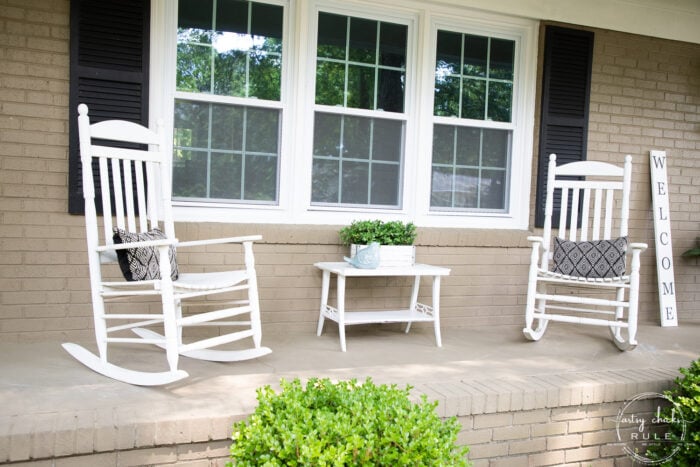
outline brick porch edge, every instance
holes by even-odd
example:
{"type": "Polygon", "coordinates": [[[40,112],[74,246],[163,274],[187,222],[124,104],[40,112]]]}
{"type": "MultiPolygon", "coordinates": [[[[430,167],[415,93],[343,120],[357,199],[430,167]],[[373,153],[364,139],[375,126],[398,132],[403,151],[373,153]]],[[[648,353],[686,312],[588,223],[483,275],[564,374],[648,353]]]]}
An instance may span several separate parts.
{"type": "MultiPolygon", "coordinates": [[[[615,370],[472,380],[467,379],[417,384],[410,393],[417,400],[421,394],[438,401],[438,414],[443,417],[457,416],[462,426],[459,443],[471,446],[469,457],[475,466],[558,465],[586,461],[586,465],[612,465],[624,457],[621,448],[615,444],[615,417],[625,401],[642,392],[660,392],[671,387],[673,381],[679,374],[676,368],[649,368],[645,369],[615,370]]],[[[0,460],[21,466],[138,465],[166,465],[208,466],[221,465],[227,460],[232,424],[254,410],[251,406],[246,413],[222,413],[218,416],[204,418],[196,413],[186,418],[153,420],[139,423],[119,422],[113,410],[50,413],[4,417],[0,424],[0,460]]]]}

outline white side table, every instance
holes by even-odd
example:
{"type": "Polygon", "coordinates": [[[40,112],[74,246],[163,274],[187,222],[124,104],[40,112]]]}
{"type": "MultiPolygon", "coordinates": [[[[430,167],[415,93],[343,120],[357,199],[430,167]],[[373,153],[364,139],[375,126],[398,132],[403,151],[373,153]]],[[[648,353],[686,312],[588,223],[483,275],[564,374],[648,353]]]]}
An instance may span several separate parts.
{"type": "Polygon", "coordinates": [[[385,267],[373,269],[359,269],[345,262],[320,262],[313,265],[323,271],[320,312],[317,332],[317,336],[321,335],[325,319],[330,319],[338,323],[340,339],[341,351],[346,352],[345,333],[345,326],[357,324],[407,322],[405,333],[410,330],[411,322],[433,322],[437,347],[441,347],[441,340],[439,314],[440,292],[441,277],[449,275],[451,269],[423,264],[418,264],[408,267],[385,267]],[[387,276],[403,276],[414,277],[412,292],[408,309],[375,311],[345,311],[345,287],[346,277],[385,277],[387,276]],[[432,306],[425,305],[417,301],[420,282],[422,276],[432,277],[432,306]],[[335,274],[337,278],[337,306],[333,307],[328,304],[329,289],[331,274],[335,274]]]}

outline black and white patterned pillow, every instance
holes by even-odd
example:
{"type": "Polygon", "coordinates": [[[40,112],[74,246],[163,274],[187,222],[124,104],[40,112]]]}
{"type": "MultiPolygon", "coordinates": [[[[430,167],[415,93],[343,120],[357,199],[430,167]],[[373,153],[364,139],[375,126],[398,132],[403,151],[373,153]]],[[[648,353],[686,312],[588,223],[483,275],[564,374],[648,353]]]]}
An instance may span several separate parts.
{"type": "Polygon", "coordinates": [[[571,276],[590,278],[606,278],[623,276],[625,272],[625,257],[628,241],[627,237],[620,237],[609,240],[585,241],[567,241],[555,236],[554,242],[553,265],[552,271],[558,273],[571,276]]]}
{"type": "MultiPolygon", "coordinates": [[[[157,247],[139,247],[135,248],[117,250],[117,255],[120,267],[123,274],[127,281],[152,280],[156,280],[161,279],[159,265],[159,255],[157,247]]],[[[113,242],[117,244],[152,240],[167,239],[166,235],[159,229],[155,228],[147,232],[137,233],[133,233],[114,227],[113,242]]],[[[169,253],[171,268],[171,276],[172,280],[177,280],[178,276],[178,270],[175,247],[169,246],[169,253]]]]}

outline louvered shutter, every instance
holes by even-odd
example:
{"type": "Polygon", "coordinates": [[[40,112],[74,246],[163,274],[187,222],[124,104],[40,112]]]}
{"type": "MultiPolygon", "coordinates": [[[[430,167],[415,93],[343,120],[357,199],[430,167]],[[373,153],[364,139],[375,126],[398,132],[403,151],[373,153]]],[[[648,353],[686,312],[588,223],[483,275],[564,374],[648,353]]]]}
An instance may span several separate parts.
{"type": "MultiPolygon", "coordinates": [[[[128,120],[148,125],[148,87],[150,0],[71,0],[70,94],[69,101],[69,213],[81,215],[84,211],[77,123],[77,106],[81,103],[88,104],[92,122],[115,118],[128,120]]],[[[99,212],[101,200],[97,197],[99,212]]]]}
{"type": "MultiPolygon", "coordinates": [[[[543,227],[546,192],[547,168],[550,153],[556,153],[558,164],[586,160],[591,72],[594,36],[592,32],[551,26],[546,26],[540,130],[535,226],[543,227]]],[[[560,200],[555,198],[554,207],[553,223],[558,223],[560,200]]]]}

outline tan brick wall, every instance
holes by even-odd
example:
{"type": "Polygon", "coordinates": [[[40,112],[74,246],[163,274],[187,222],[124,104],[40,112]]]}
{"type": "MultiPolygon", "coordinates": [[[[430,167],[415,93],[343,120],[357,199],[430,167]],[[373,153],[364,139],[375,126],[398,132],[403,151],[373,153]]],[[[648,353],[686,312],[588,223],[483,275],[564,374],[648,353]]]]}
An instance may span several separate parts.
{"type": "Polygon", "coordinates": [[[85,319],[88,297],[85,272],[84,231],[82,219],[67,216],[67,172],[69,61],[69,2],[65,0],[49,1],[0,1],[0,339],[61,338],[61,334],[87,328],[85,319]]]}
{"type": "Polygon", "coordinates": [[[104,466],[134,467],[147,465],[152,466],[209,467],[224,467],[230,460],[229,450],[231,444],[229,440],[182,444],[140,449],[135,449],[106,452],[15,463],[16,467],[87,467],[104,466]]]}
{"type": "MultiPolygon", "coordinates": [[[[635,241],[646,242],[650,247],[642,256],[640,307],[640,320],[655,323],[659,321],[653,224],[648,156],[651,149],[667,151],[675,274],[679,323],[700,319],[697,290],[699,260],[681,258],[682,252],[693,246],[700,231],[700,214],[693,204],[698,202],[700,166],[700,45],[678,42],[585,27],[595,33],[589,121],[588,159],[621,164],[628,153],[633,157],[633,186],[630,218],[630,235],[635,241]]],[[[543,45],[541,41],[538,81],[541,81],[543,45]]],[[[533,169],[533,187],[537,171],[536,160],[533,169]]],[[[537,122],[535,132],[536,148],[539,129],[537,122]]],[[[544,39],[544,23],[540,32],[540,41],[544,39]]],[[[539,118],[539,107],[536,113],[536,123],[539,118]]],[[[534,213],[530,221],[534,225],[534,213]]],[[[538,88],[538,103],[541,98],[538,88]]]]}
{"type": "Polygon", "coordinates": [[[588,142],[589,158],[607,161],[612,160],[621,161],[624,154],[631,154],[634,160],[633,192],[630,233],[635,238],[648,243],[651,247],[643,256],[641,308],[647,319],[657,319],[658,302],[650,186],[649,161],[649,150],[663,150],[667,152],[672,230],[679,322],[700,318],[697,293],[698,261],[680,258],[681,253],[694,245],[695,239],[700,233],[700,211],[697,207],[700,197],[700,88],[700,45],[662,40],[608,31],[595,30],[595,39],[588,142]]]}
{"type": "MultiPolygon", "coordinates": [[[[473,467],[529,467],[571,465],[593,467],[633,466],[632,460],[627,457],[618,441],[616,431],[616,418],[621,406],[620,402],[578,406],[462,416],[457,419],[463,427],[457,438],[457,444],[470,446],[468,457],[473,467]]],[[[52,457],[44,459],[41,455],[35,456],[36,461],[22,461],[12,464],[20,467],[47,467],[112,466],[173,465],[187,467],[222,467],[229,459],[230,440],[225,439],[215,441],[179,444],[83,454],[66,453],[66,457],[52,457]]]]}
{"type": "MultiPolygon", "coordinates": [[[[93,339],[82,217],[67,215],[67,169],[69,2],[65,0],[0,1],[0,223],[0,341],[93,339]]],[[[597,31],[591,104],[590,158],[617,161],[630,152],[636,163],[632,231],[635,239],[653,244],[647,160],[647,149],[668,150],[677,290],[681,322],[700,319],[698,261],[682,261],[678,255],[693,244],[700,217],[694,205],[700,199],[700,116],[700,46],[604,31],[597,31]]],[[[452,267],[452,274],[443,281],[442,318],[444,326],[485,325],[522,325],[528,253],[525,238],[529,232],[444,229],[420,229],[417,252],[419,261],[452,267]]],[[[178,236],[187,239],[252,232],[264,234],[266,241],[256,246],[265,331],[315,328],[320,294],[320,273],[311,266],[316,261],[339,259],[346,252],[337,242],[337,226],[320,227],[225,224],[178,224],[178,236]]],[[[379,283],[359,280],[348,285],[350,305],[362,308],[389,306],[407,301],[408,281],[401,279],[386,279],[379,283]]],[[[645,322],[658,322],[653,248],[644,254],[640,319],[645,322]]],[[[182,256],[183,267],[221,266],[234,261],[236,254],[224,255],[217,251],[199,258],[182,256]]],[[[420,293],[427,299],[427,286],[420,293]]]]}
{"type": "Polygon", "coordinates": [[[519,467],[572,465],[581,466],[632,466],[634,462],[624,453],[622,444],[618,441],[616,421],[622,402],[613,402],[567,407],[542,409],[498,414],[486,414],[458,417],[463,429],[458,438],[458,443],[470,446],[469,458],[473,463],[473,467],[493,467],[498,466],[519,467]]]}

